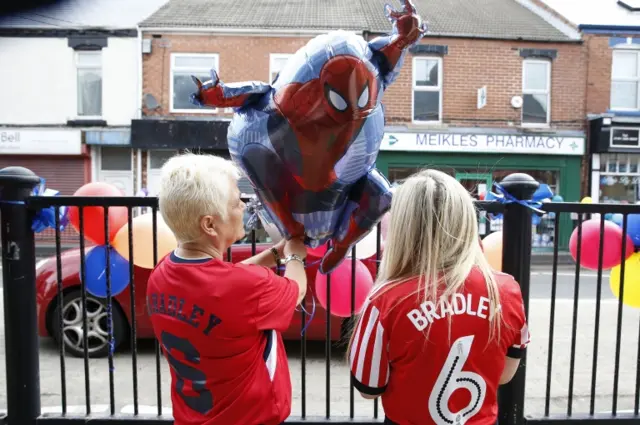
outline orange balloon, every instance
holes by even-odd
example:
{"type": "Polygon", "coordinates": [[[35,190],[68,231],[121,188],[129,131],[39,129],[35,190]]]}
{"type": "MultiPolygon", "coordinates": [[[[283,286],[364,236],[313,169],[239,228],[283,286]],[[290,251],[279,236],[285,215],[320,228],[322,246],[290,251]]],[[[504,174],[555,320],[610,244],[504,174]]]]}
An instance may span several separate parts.
{"type": "MultiPolygon", "coordinates": [[[[138,266],[143,268],[152,269],[155,267],[154,261],[153,244],[153,222],[152,213],[148,213],[133,218],[132,223],[133,259],[133,263],[138,266]]],[[[157,213],[157,248],[156,250],[158,263],[165,256],[177,248],[177,242],[172,232],[163,220],[161,215],[157,213]]],[[[117,252],[126,259],[130,261],[129,254],[129,227],[127,223],[118,231],[112,243],[112,245],[117,252]]]]}
{"type": "MultiPolygon", "coordinates": [[[[105,209],[102,207],[83,207],[83,228],[84,232],[81,232],[80,225],[79,208],[74,206],[70,206],[68,214],[69,221],[76,231],[77,231],[87,239],[99,245],[103,245],[112,240],[116,234],[128,220],[128,210],[125,206],[108,207],[108,220],[109,234],[105,239],[104,222],[105,209]]],[[[110,184],[102,182],[94,182],[83,185],[75,192],[73,196],[92,197],[113,197],[122,196],[122,192],[116,187],[110,184]]]]}
{"type": "Polygon", "coordinates": [[[492,268],[497,271],[502,271],[503,232],[499,231],[490,234],[483,239],[481,245],[483,249],[484,254],[492,268]]]}

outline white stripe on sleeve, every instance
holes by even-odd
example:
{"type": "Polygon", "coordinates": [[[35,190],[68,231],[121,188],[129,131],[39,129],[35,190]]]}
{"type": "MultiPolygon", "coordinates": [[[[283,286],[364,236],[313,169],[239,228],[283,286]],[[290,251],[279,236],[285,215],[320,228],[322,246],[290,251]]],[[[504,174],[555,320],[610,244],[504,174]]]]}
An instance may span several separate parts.
{"type": "Polygon", "coordinates": [[[384,329],[382,326],[381,322],[378,321],[376,329],[375,337],[372,356],[371,363],[371,369],[369,379],[369,383],[363,383],[373,388],[378,387],[382,355],[383,345],[383,337],[384,329]]]}
{"type": "Polygon", "coordinates": [[[375,306],[371,306],[371,311],[369,315],[366,328],[362,338],[358,352],[357,359],[357,367],[355,377],[358,381],[362,382],[362,379],[364,363],[369,342],[372,332],[378,321],[379,311],[375,306]]]}

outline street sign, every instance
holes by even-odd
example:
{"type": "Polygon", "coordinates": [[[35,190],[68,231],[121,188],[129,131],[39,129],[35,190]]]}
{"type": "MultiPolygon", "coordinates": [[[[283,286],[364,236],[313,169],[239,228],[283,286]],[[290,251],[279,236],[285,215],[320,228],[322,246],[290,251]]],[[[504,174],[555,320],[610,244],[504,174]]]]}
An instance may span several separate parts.
{"type": "Polygon", "coordinates": [[[484,86],[482,88],[478,89],[477,96],[477,108],[480,109],[486,106],[487,100],[487,88],[488,87],[484,86]]]}

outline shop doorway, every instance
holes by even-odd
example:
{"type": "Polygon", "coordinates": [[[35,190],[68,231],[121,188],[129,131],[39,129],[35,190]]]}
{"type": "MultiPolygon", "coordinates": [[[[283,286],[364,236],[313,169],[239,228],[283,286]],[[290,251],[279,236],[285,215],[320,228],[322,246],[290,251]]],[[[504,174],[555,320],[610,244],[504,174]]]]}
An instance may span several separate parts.
{"type": "Polygon", "coordinates": [[[475,199],[479,199],[480,194],[485,193],[491,189],[492,183],[492,175],[489,173],[461,173],[459,172],[455,174],[456,181],[457,179],[475,199]]]}
{"type": "Polygon", "coordinates": [[[133,180],[133,162],[132,151],[130,148],[118,147],[98,147],[96,156],[97,162],[97,180],[103,182],[111,184],[121,190],[124,196],[133,196],[134,187],[133,180]]]}

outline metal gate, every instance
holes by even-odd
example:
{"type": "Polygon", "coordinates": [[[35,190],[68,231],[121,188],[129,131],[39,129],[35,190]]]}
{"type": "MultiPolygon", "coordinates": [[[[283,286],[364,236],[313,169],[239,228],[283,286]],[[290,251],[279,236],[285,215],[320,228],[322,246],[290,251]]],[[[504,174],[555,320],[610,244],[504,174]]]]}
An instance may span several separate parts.
{"type": "MultiPolygon", "coordinates": [[[[64,206],[80,206],[80,222],[82,227],[84,207],[102,207],[108,215],[108,207],[123,206],[129,210],[129,229],[135,207],[148,207],[155,218],[158,207],[157,198],[141,198],[31,197],[30,192],[40,179],[25,169],[12,167],[0,170],[0,197],[4,306],[6,337],[7,403],[9,422],[0,418],[11,425],[93,423],[153,424],[172,423],[171,415],[162,407],[163,390],[161,368],[164,360],[155,341],[155,380],[138,377],[137,320],[141,313],[136,302],[133,265],[129,269],[131,283],[127,291],[115,297],[111,294],[111,282],[107,266],[107,286],[106,307],[111,313],[118,308],[131,320],[127,338],[131,346],[131,380],[125,385],[132,389],[133,403],[129,413],[123,413],[116,408],[117,393],[125,387],[116,381],[113,350],[109,350],[104,366],[109,372],[108,386],[109,404],[104,412],[93,412],[91,379],[92,365],[87,346],[87,290],[81,282],[84,353],[81,366],[69,360],[63,344],[59,344],[60,362],[60,399],[58,412],[43,412],[41,406],[37,298],[35,275],[36,258],[32,220],[39,211],[52,206],[55,210],[55,228],[59,228],[58,209],[64,206]],[[71,412],[68,392],[67,377],[84,373],[84,410],[71,412]],[[151,411],[143,410],[140,401],[142,395],[156,399],[156,407],[151,411]]],[[[593,215],[599,215],[601,230],[605,225],[605,213],[618,213],[624,216],[622,227],[626,233],[628,214],[640,212],[640,206],[563,203],[548,203],[542,208],[552,217],[550,227],[554,245],[553,252],[547,336],[540,330],[532,334],[536,344],[546,347],[546,355],[524,358],[514,380],[499,389],[499,424],[568,425],[584,421],[600,425],[619,423],[639,424],[640,335],[632,348],[622,344],[623,311],[629,311],[621,301],[606,304],[616,313],[616,328],[608,333],[600,330],[603,315],[602,284],[604,278],[602,267],[597,271],[592,356],[589,385],[576,387],[577,378],[586,374],[581,370],[576,371],[576,362],[589,354],[588,350],[578,351],[577,341],[587,332],[578,320],[580,309],[585,304],[580,301],[582,272],[579,266],[575,267],[572,302],[562,302],[566,309],[559,307],[558,294],[567,288],[559,284],[558,243],[559,228],[563,225],[577,226],[593,215]],[[545,379],[532,387],[536,390],[544,387],[544,411],[535,416],[525,416],[524,404],[532,401],[525,394],[527,365],[532,369],[546,367],[545,379]],[[613,365],[611,410],[602,413],[596,408],[599,382],[598,369],[613,365]],[[570,343],[564,350],[557,348],[558,312],[566,313],[571,310],[570,343]],[[559,403],[553,389],[557,374],[568,373],[569,383],[566,394],[566,411],[554,412],[559,403]],[[632,402],[624,401],[633,408],[621,410],[618,404],[621,381],[625,388],[635,384],[632,402]],[[566,369],[553,363],[560,352],[568,362],[566,369]],[[588,397],[589,409],[577,413],[573,408],[576,403],[585,403],[588,397]],[[571,213],[578,213],[578,220],[574,223],[567,219],[571,213]],[[603,361],[598,358],[604,351],[608,357],[603,361]],[[627,356],[622,356],[623,347],[627,356]]],[[[325,365],[324,379],[307,377],[307,341],[304,333],[300,340],[300,381],[293,391],[300,391],[300,405],[286,422],[291,424],[352,423],[369,424],[382,423],[384,414],[377,400],[367,403],[371,413],[364,416],[356,412],[361,403],[353,388],[336,388],[331,359],[333,345],[331,339],[333,322],[330,303],[326,311],[325,365]],[[308,415],[308,389],[324,387],[324,415],[308,415]],[[332,395],[347,390],[349,399],[348,414],[332,415],[332,395]]],[[[531,294],[536,288],[531,279],[532,213],[519,199],[525,199],[531,188],[517,179],[509,183],[506,178],[502,185],[517,198],[506,202],[477,202],[478,209],[495,214],[503,214],[503,269],[520,283],[529,318],[532,313],[531,294]]],[[[56,229],[56,299],[60,308],[66,290],[61,279],[63,266],[60,232],[56,229]]],[[[631,326],[634,336],[640,333],[640,322],[636,320],[631,326]]],[[[78,243],[81,253],[87,248],[82,234],[78,243]]],[[[84,255],[80,254],[80,274],[85,273],[84,255]]],[[[624,289],[624,260],[621,272],[621,293],[624,289]]],[[[601,237],[599,252],[601,266],[604,249],[601,237]]],[[[58,324],[62,326],[62,309],[58,308],[58,324]]],[[[254,236],[251,246],[253,254],[258,249],[254,236]]],[[[302,325],[307,318],[304,310],[300,313],[302,325]]],[[[113,342],[113,329],[110,325],[108,339],[113,342]]],[[[380,249],[381,230],[378,224],[377,235],[380,249]]],[[[156,251],[157,239],[154,235],[152,250],[156,251]]],[[[583,248],[579,242],[577,252],[579,259],[583,248]]],[[[232,260],[233,253],[231,248],[226,258],[232,260]]],[[[109,223],[105,217],[105,234],[109,223]]],[[[134,250],[129,243],[130,257],[134,250]]],[[[381,257],[379,248],[376,261],[381,257]]]]}

